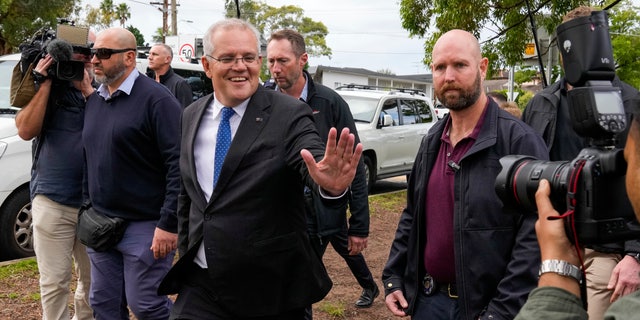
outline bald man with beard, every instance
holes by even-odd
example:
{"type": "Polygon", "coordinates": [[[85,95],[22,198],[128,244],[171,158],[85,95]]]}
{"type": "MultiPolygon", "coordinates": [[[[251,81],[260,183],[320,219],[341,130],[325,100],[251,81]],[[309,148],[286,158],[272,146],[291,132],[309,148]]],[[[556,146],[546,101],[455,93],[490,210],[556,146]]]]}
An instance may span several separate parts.
{"type": "Polygon", "coordinates": [[[411,315],[413,319],[512,319],[525,301],[528,293],[535,287],[539,263],[538,248],[534,231],[535,215],[504,210],[494,190],[495,179],[501,168],[499,160],[502,156],[513,154],[529,155],[541,159],[547,159],[546,147],[541,138],[522,122],[500,108],[482,89],[488,66],[488,58],[482,58],[478,41],[472,34],[462,30],[451,30],[441,36],[434,46],[431,65],[435,93],[439,101],[450,110],[449,115],[434,125],[423,140],[408,182],[407,207],[403,210],[382,278],[384,284],[387,308],[397,317],[411,315]]]}
{"type": "Polygon", "coordinates": [[[91,248],[87,249],[91,264],[91,288],[90,301],[96,319],[129,319],[129,308],[138,319],[168,319],[172,303],[167,296],[157,296],[157,289],[161,280],[171,267],[177,246],[177,197],[179,190],[179,149],[180,133],[179,126],[181,107],[171,93],[159,83],[143,75],[136,70],[136,42],[132,33],[122,28],[109,28],[99,34],[92,49],[95,78],[100,85],[96,93],[90,97],[87,103],[82,141],[84,147],[86,163],[85,178],[86,182],[85,193],[96,212],[105,216],[122,218],[126,223],[123,239],[107,251],[97,251],[91,248]]]}

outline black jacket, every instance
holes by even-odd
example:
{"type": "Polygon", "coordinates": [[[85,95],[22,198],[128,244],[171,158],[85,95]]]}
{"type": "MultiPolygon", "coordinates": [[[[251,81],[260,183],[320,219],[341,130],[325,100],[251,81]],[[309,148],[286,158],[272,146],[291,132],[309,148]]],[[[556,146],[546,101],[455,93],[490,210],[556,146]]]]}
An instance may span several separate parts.
{"type": "MultiPolygon", "coordinates": [[[[171,67],[169,67],[168,71],[164,74],[160,76],[160,83],[167,87],[171,91],[178,101],[183,108],[187,107],[189,105],[194,101],[193,97],[193,93],[191,87],[187,81],[179,75],[175,73],[171,67]]],[[[149,69],[146,75],[155,80],[155,72],[149,69]]]]}
{"type": "MultiPolygon", "coordinates": [[[[348,105],[341,96],[331,89],[323,85],[314,83],[310,75],[304,70],[307,80],[308,92],[307,103],[312,109],[315,124],[321,137],[325,143],[331,127],[335,127],[339,132],[346,126],[355,135],[356,143],[360,142],[352,115],[348,105]]],[[[349,207],[351,215],[349,222],[348,234],[353,236],[368,237],[370,221],[365,169],[362,157],[350,189],[349,200],[349,207]]],[[[346,211],[341,214],[322,214],[317,216],[317,236],[327,236],[339,232],[346,222],[346,211]]],[[[316,211],[320,209],[325,206],[320,207],[316,206],[316,211]]]]}
{"type": "MultiPolygon", "coordinates": [[[[547,159],[547,151],[543,141],[531,128],[498,107],[490,98],[485,120],[477,139],[460,161],[460,169],[455,173],[454,192],[454,245],[456,282],[459,296],[458,302],[462,319],[477,319],[481,314],[483,319],[513,319],[526,300],[530,290],[536,287],[540,260],[539,249],[534,228],[537,215],[503,210],[502,203],[496,194],[494,186],[496,177],[501,170],[499,159],[505,155],[516,154],[530,155],[542,159],[547,159]]],[[[407,205],[402,214],[382,277],[386,294],[401,289],[409,303],[408,313],[412,315],[424,273],[424,249],[426,244],[425,201],[427,192],[438,192],[438,190],[427,190],[427,183],[441,144],[440,138],[449,119],[448,114],[443,120],[437,122],[423,139],[410,176],[407,193],[407,205]]]]}

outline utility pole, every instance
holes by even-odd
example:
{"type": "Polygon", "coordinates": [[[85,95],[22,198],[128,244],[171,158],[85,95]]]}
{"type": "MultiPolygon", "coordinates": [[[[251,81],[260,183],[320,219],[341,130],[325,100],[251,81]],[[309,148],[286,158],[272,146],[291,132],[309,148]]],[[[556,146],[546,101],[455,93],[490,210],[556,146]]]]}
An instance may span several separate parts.
{"type": "Polygon", "coordinates": [[[165,43],[165,38],[168,32],[167,20],[168,16],[168,0],[163,0],[163,2],[150,2],[151,5],[162,5],[162,8],[158,8],[158,10],[162,12],[163,16],[162,33],[162,43],[165,43]]]}
{"type": "Polygon", "coordinates": [[[171,0],[171,21],[172,19],[171,35],[177,35],[177,7],[176,0],[171,0]]]}

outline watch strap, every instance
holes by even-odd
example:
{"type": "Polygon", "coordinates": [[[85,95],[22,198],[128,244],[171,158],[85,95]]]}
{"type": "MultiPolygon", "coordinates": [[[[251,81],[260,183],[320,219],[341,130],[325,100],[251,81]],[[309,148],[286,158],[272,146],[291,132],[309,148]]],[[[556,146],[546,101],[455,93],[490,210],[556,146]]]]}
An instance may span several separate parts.
{"type": "Polygon", "coordinates": [[[541,262],[539,273],[539,276],[545,273],[552,272],[564,276],[571,277],[575,279],[580,283],[582,278],[582,273],[579,267],[569,263],[567,261],[551,259],[552,260],[545,260],[541,262]]]}
{"type": "Polygon", "coordinates": [[[626,255],[633,257],[639,264],[640,262],[640,253],[636,252],[627,252],[626,255]]]}

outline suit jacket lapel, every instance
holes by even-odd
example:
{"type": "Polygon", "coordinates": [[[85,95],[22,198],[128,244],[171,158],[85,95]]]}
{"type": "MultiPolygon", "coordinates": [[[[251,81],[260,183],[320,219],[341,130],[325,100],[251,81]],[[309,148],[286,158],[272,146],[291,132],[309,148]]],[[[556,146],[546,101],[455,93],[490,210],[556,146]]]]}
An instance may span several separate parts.
{"type": "MultiPolygon", "coordinates": [[[[207,108],[213,101],[213,94],[210,94],[208,97],[203,99],[203,103],[197,104],[191,107],[196,108],[192,114],[192,119],[187,119],[187,121],[183,121],[183,126],[186,122],[190,124],[188,128],[183,128],[182,132],[189,140],[186,146],[186,152],[188,164],[188,175],[191,177],[197,177],[197,173],[194,154],[194,148],[196,136],[204,115],[207,108]],[[194,120],[193,118],[197,118],[197,122],[192,120],[194,120]]],[[[206,205],[206,198],[200,184],[196,179],[195,183],[196,191],[198,195],[198,206],[203,207],[206,205]]]]}
{"type": "Polygon", "coordinates": [[[217,184],[214,188],[208,206],[217,198],[221,191],[227,184],[251,145],[256,141],[269,119],[271,106],[270,99],[263,93],[265,89],[259,86],[258,91],[252,96],[228,151],[217,184]]]}

